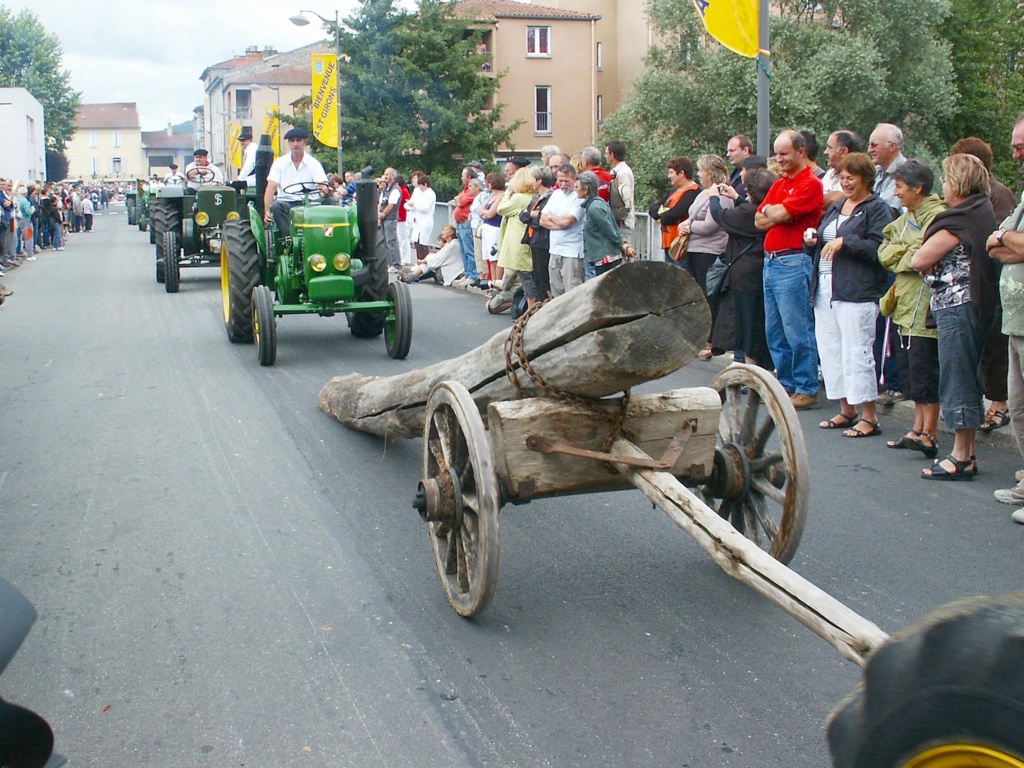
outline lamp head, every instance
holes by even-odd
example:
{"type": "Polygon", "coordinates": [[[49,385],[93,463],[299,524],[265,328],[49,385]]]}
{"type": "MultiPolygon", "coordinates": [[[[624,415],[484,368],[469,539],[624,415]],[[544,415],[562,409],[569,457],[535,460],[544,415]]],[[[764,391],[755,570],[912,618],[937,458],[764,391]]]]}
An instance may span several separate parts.
{"type": "Polygon", "coordinates": [[[294,24],[298,26],[305,26],[309,24],[309,20],[304,16],[300,14],[297,14],[289,17],[289,21],[294,24]]]}

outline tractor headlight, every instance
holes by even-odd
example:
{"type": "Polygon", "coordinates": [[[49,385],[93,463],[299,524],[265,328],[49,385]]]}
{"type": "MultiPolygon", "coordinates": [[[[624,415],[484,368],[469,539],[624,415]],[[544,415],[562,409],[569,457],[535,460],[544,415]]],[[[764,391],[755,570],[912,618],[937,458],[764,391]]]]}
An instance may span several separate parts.
{"type": "Polygon", "coordinates": [[[335,269],[340,272],[344,272],[349,268],[351,261],[349,255],[342,253],[335,255],[333,263],[335,269]]]}
{"type": "Polygon", "coordinates": [[[209,223],[210,219],[209,215],[203,211],[198,211],[195,216],[195,223],[201,226],[205,226],[209,223]]]}
{"type": "Polygon", "coordinates": [[[225,220],[235,220],[240,218],[240,214],[236,211],[231,211],[226,215],[225,220]]]}
{"type": "Polygon", "coordinates": [[[327,260],[322,254],[315,254],[310,257],[310,266],[313,271],[318,273],[325,271],[327,264],[327,260]]]}

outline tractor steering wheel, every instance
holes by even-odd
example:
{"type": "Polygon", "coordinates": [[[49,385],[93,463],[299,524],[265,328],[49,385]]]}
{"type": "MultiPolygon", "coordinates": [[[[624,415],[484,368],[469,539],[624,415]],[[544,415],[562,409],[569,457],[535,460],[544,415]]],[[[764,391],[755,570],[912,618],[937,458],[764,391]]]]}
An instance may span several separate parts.
{"type": "Polygon", "coordinates": [[[299,181],[290,184],[282,188],[282,192],[286,194],[301,195],[308,193],[318,193],[322,194],[320,187],[326,184],[326,182],[299,181]]]}
{"type": "Polygon", "coordinates": [[[203,185],[210,184],[214,181],[216,174],[212,169],[206,166],[195,166],[186,172],[186,179],[190,182],[203,185]]]}

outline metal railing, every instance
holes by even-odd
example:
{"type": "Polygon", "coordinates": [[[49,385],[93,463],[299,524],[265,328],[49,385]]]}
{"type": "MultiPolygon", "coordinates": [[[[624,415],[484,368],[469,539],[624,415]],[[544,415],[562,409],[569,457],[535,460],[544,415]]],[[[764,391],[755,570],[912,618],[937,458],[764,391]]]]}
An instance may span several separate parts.
{"type": "MultiPolygon", "coordinates": [[[[632,242],[639,258],[647,260],[662,260],[663,256],[661,245],[661,232],[659,223],[651,219],[646,212],[636,211],[636,223],[633,235],[632,242]]],[[[441,229],[446,224],[454,225],[453,210],[455,205],[453,200],[446,203],[439,202],[435,204],[433,237],[435,240],[441,229]]]]}

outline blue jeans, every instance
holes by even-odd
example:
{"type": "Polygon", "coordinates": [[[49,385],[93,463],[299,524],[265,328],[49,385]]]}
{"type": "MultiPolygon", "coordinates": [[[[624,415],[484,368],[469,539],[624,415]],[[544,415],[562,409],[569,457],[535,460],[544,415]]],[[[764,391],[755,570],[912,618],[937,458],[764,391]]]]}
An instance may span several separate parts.
{"type": "Polygon", "coordinates": [[[984,416],[982,379],[980,363],[989,328],[983,326],[974,303],[969,301],[958,306],[933,311],[938,333],[939,381],[939,398],[945,423],[949,429],[972,429],[980,426],[984,416]]]}
{"type": "Polygon", "coordinates": [[[478,273],[476,267],[474,248],[473,234],[471,222],[468,220],[465,222],[456,224],[456,232],[463,264],[463,272],[465,279],[474,280],[478,279],[478,273]]]}
{"type": "Polygon", "coordinates": [[[777,378],[787,391],[814,396],[818,395],[817,354],[813,315],[810,299],[810,291],[813,266],[809,256],[799,253],[764,260],[763,277],[765,304],[765,327],[768,346],[776,369],[777,378]]]}

